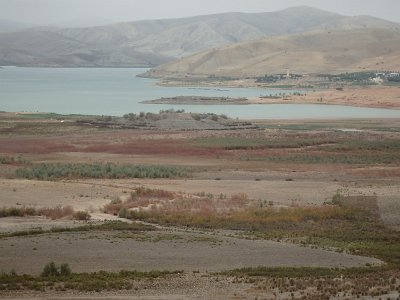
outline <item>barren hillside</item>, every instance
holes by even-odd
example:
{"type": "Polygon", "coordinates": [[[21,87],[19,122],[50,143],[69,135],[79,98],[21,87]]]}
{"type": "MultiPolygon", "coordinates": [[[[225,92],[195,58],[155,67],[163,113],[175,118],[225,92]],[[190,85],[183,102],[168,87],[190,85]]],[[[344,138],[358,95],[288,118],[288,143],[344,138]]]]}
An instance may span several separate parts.
{"type": "Polygon", "coordinates": [[[307,33],[284,36],[272,37],[261,40],[226,46],[202,52],[158,67],[147,72],[145,76],[156,77],[175,77],[199,75],[212,76],[228,76],[233,77],[260,76],[267,74],[275,74],[282,73],[286,74],[287,70],[292,73],[305,74],[320,73],[318,74],[348,72],[370,70],[400,70],[400,31],[387,29],[354,29],[352,30],[323,30],[307,33]]]}
{"type": "MultiPolygon", "coordinates": [[[[271,36],[293,34],[312,30],[372,28],[380,28],[387,29],[400,28],[399,24],[367,16],[351,17],[344,16],[307,7],[296,7],[276,12],[260,13],[230,13],[200,16],[177,19],[153,20],[121,23],[103,26],[84,28],[73,28],[45,27],[29,29],[18,32],[0,34],[0,65],[37,66],[80,66],[151,67],[157,65],[201,51],[224,45],[256,40],[271,36]]],[[[0,33],[2,26],[0,21],[0,33]]]]}

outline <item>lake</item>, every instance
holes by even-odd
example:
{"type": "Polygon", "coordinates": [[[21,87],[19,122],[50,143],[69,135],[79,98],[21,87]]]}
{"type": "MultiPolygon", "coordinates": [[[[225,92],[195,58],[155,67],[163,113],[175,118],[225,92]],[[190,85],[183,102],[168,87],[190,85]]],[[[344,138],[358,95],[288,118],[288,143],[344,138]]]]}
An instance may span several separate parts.
{"type": "Polygon", "coordinates": [[[272,89],[274,90],[247,88],[201,88],[179,87],[161,87],[156,85],[158,80],[135,77],[148,69],[116,68],[30,68],[2,67],[0,71],[0,111],[6,111],[53,112],[63,114],[115,115],[120,116],[126,113],[153,112],[158,112],[162,109],[183,109],[188,112],[208,112],[246,119],[282,119],[305,118],[400,118],[400,110],[361,108],[331,105],[293,104],[248,105],[168,105],[142,104],[138,102],[165,97],[186,96],[248,97],[282,93],[286,91],[272,89]]]}

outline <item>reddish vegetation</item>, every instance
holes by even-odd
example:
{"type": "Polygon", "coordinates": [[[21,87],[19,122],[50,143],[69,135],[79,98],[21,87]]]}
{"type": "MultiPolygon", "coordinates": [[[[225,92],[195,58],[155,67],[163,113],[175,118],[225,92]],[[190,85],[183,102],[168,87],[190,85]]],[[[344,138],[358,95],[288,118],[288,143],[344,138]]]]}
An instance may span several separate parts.
{"type": "Polygon", "coordinates": [[[117,143],[109,139],[104,139],[98,136],[95,141],[83,138],[79,140],[72,140],[61,138],[43,139],[8,139],[0,143],[0,153],[12,154],[17,153],[46,154],[60,152],[79,152],[102,153],[125,154],[171,155],[196,156],[214,156],[226,153],[224,149],[212,149],[197,147],[186,144],[182,141],[176,140],[159,139],[149,140],[141,140],[122,142],[117,143]]]}
{"type": "Polygon", "coordinates": [[[131,194],[128,199],[123,202],[119,200],[115,200],[108,204],[104,207],[104,211],[111,214],[117,215],[122,208],[126,208],[128,209],[133,208],[146,207],[151,204],[157,204],[166,201],[174,199],[177,195],[174,193],[168,191],[156,189],[149,189],[142,187],[138,187],[131,194]]]}
{"type": "Polygon", "coordinates": [[[54,220],[64,218],[64,217],[73,215],[74,211],[72,207],[70,206],[63,206],[65,207],[48,208],[44,208],[39,210],[40,215],[47,216],[45,217],[50,218],[54,220]]]}
{"type": "Polygon", "coordinates": [[[237,194],[233,195],[229,198],[222,194],[217,199],[212,195],[194,195],[178,193],[173,193],[168,191],[156,189],[150,189],[139,187],[124,201],[119,200],[115,200],[104,206],[104,212],[116,215],[120,213],[122,209],[137,209],[150,208],[154,210],[160,209],[165,212],[194,213],[204,214],[230,212],[250,207],[252,202],[247,196],[246,194],[237,194]]]}
{"type": "Polygon", "coordinates": [[[0,142],[0,152],[5,153],[20,153],[41,154],[45,154],[57,152],[72,152],[77,151],[75,146],[69,144],[58,140],[52,139],[7,139],[7,141],[0,142]]]}
{"type": "Polygon", "coordinates": [[[197,156],[211,156],[220,155],[227,152],[221,149],[210,149],[191,146],[177,140],[140,140],[136,141],[132,141],[124,143],[112,144],[99,143],[95,145],[86,147],[81,150],[83,152],[93,152],[123,154],[138,154],[161,155],[174,155],[197,156]]]}

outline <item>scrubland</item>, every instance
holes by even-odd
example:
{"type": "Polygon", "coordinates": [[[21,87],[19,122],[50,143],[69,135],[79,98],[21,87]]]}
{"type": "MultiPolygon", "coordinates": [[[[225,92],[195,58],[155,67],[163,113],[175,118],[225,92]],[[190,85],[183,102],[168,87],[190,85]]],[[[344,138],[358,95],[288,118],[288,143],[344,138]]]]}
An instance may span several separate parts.
{"type": "Polygon", "coordinates": [[[400,166],[399,120],[326,120],[256,121],[246,128],[226,130],[171,130],[100,127],[92,123],[76,122],[88,116],[64,116],[48,114],[24,115],[2,113],[0,117],[0,272],[0,292],[3,298],[63,297],[69,299],[84,297],[115,297],[119,299],[141,297],[187,298],[310,299],[399,298],[400,206],[398,202],[400,166]],[[54,273],[41,273],[47,264],[53,261],[54,273]]]}

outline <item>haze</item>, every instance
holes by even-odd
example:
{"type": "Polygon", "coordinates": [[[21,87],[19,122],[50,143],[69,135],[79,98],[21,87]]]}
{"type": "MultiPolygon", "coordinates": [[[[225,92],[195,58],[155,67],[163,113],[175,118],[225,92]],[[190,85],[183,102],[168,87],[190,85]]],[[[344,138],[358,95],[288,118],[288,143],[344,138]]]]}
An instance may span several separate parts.
{"type": "Polygon", "coordinates": [[[278,10],[293,6],[305,5],[346,15],[369,15],[387,19],[393,21],[400,22],[400,0],[338,0],[332,1],[310,0],[282,0],[278,1],[272,0],[205,0],[201,1],[175,0],[149,0],[145,1],[139,0],[0,0],[0,19],[5,19],[34,24],[61,24],[66,21],[81,19],[91,20],[95,23],[109,23],[121,21],[131,21],[147,19],[170,18],[184,17],[197,15],[236,11],[243,12],[265,12],[278,10]]]}

